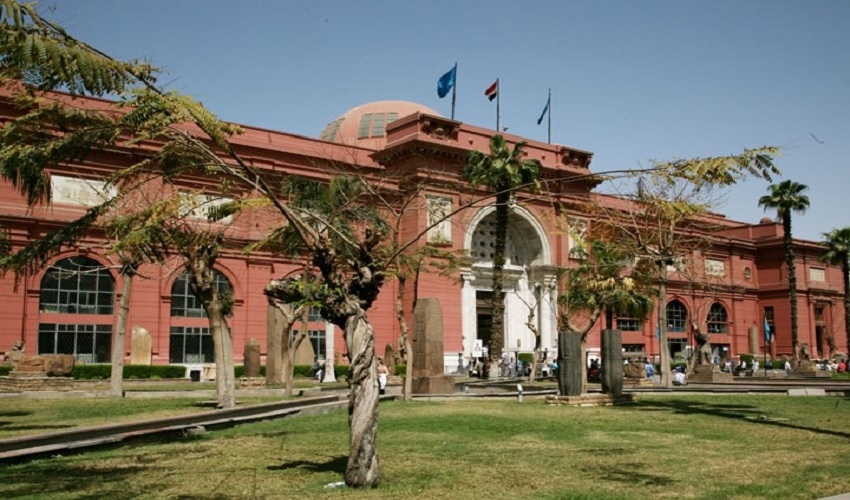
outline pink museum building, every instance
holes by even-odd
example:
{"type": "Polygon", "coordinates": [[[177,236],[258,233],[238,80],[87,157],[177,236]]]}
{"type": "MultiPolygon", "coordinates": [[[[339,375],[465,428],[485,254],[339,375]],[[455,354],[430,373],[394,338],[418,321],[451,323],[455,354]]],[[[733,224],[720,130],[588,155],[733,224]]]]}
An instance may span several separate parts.
{"type": "MultiPolygon", "coordinates": [[[[435,214],[449,214],[471,199],[467,183],[459,176],[471,150],[489,153],[489,140],[496,131],[444,118],[431,109],[408,102],[384,101],[359,106],[331,121],[318,138],[249,127],[231,140],[239,154],[258,169],[322,179],[332,175],[328,165],[345,163],[405,179],[393,188],[402,191],[413,185],[426,186],[419,205],[403,213],[401,232],[409,237],[427,229],[435,214]]],[[[693,344],[691,324],[709,333],[716,358],[768,351],[773,357],[791,353],[788,277],[783,257],[782,226],[773,222],[743,223],[712,215],[712,222],[721,228],[713,237],[713,246],[689,258],[713,286],[710,294],[673,272],[666,306],[671,353],[686,352],[693,344]],[[771,326],[775,340],[766,347],[763,332],[765,319],[771,326]]],[[[526,323],[532,306],[543,349],[551,359],[557,350],[556,269],[576,264],[570,233],[554,222],[566,220],[585,228],[594,221],[581,210],[582,202],[596,197],[601,203],[616,203],[614,199],[594,193],[595,183],[581,178],[590,172],[592,153],[575,148],[538,142],[506,134],[508,143],[526,141],[527,158],[540,160],[546,189],[540,194],[520,193],[512,209],[506,267],[505,350],[531,353],[536,338],[526,323]]],[[[17,281],[9,273],[0,280],[0,351],[10,350],[16,341],[24,341],[28,353],[70,353],[86,363],[108,363],[122,280],[99,235],[93,233],[52,260],[47,268],[17,281]]],[[[465,252],[467,264],[450,277],[426,272],[405,294],[409,303],[414,295],[439,298],[443,314],[445,369],[457,368],[458,355],[468,359],[485,340],[491,317],[486,301],[491,291],[494,206],[481,204],[460,211],[427,232],[418,244],[465,252]]],[[[212,362],[212,344],[204,311],[189,290],[178,265],[144,266],[133,286],[127,330],[150,332],[151,363],[196,366],[212,362]]],[[[16,249],[79,216],[97,197],[105,173],[130,163],[134,150],[103,151],[76,165],[57,165],[51,172],[53,203],[31,207],[9,183],[0,183],[0,224],[16,249]]],[[[821,244],[796,239],[800,344],[807,343],[814,358],[848,350],[844,333],[841,271],[820,261],[821,244]]],[[[296,270],[296,263],[272,254],[233,252],[224,254],[217,262],[218,280],[233,291],[234,307],[229,321],[234,337],[234,355],[239,363],[248,339],[257,339],[265,356],[267,300],[262,291],[268,281],[296,270]]],[[[375,305],[368,312],[376,333],[379,350],[399,344],[399,329],[394,306],[398,282],[388,281],[375,305]]],[[[654,316],[649,319],[617,318],[625,352],[657,357],[659,349],[654,316]]],[[[346,350],[340,331],[318,317],[311,317],[310,338],[316,352],[325,356],[346,350]]],[[[269,231],[269,223],[254,221],[240,229],[243,240],[259,239],[269,231]]],[[[6,122],[15,114],[7,98],[0,96],[0,120],[6,122]]],[[[80,106],[108,106],[104,100],[74,100],[80,106]]],[[[590,335],[590,350],[599,348],[599,327],[590,335]]]]}

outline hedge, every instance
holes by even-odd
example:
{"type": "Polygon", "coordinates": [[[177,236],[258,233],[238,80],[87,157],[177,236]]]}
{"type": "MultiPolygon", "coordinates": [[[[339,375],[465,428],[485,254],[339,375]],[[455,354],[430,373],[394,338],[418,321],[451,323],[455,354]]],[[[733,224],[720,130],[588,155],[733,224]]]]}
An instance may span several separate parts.
{"type": "MultiPolygon", "coordinates": [[[[123,377],[126,379],[168,379],[185,378],[186,374],[186,367],[181,365],[124,365],[123,370],[123,377]]],[[[111,379],[111,364],[92,364],[90,365],[75,365],[71,375],[75,379],[111,379]]]]}

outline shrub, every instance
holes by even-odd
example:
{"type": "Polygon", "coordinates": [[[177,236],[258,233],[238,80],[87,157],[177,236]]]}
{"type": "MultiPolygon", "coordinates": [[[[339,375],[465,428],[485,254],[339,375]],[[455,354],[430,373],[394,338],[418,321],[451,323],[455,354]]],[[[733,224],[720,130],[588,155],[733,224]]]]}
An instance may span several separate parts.
{"type": "MultiPolygon", "coordinates": [[[[245,369],[244,365],[234,365],[234,373],[236,378],[240,378],[245,376],[245,369]]],[[[261,377],[265,377],[266,371],[266,366],[260,366],[259,375],[261,377]]]]}
{"type": "MultiPolygon", "coordinates": [[[[179,365],[124,365],[123,370],[123,377],[126,379],[150,379],[155,377],[162,379],[170,379],[185,378],[186,374],[186,367],[179,365]]],[[[111,378],[111,365],[107,364],[92,364],[90,365],[75,365],[71,376],[75,379],[83,380],[96,379],[101,379],[105,380],[111,378]]]]}
{"type": "Polygon", "coordinates": [[[397,376],[402,377],[406,376],[406,365],[404,364],[397,364],[395,368],[395,372],[397,376]]]}
{"type": "Polygon", "coordinates": [[[10,365],[0,365],[0,376],[8,376],[10,372],[11,372],[13,367],[10,365]]]}
{"type": "Polygon", "coordinates": [[[517,358],[518,360],[522,361],[524,366],[525,365],[534,362],[534,354],[532,353],[518,353],[517,358]]]}

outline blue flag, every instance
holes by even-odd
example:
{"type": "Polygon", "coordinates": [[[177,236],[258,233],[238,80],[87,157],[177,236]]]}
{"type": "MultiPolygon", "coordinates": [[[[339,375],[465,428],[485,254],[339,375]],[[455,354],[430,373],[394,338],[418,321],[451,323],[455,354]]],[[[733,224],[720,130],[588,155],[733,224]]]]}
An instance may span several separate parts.
{"type": "Polygon", "coordinates": [[[764,328],[765,342],[769,344],[770,342],[771,344],[771,329],[769,324],[766,318],[765,317],[764,324],[764,328]]]}
{"type": "Polygon", "coordinates": [[[540,125],[543,119],[546,115],[548,111],[550,106],[551,96],[547,99],[547,102],[538,120],[537,119],[537,124],[540,125]]]}
{"type": "Polygon", "coordinates": [[[444,98],[455,85],[455,81],[457,65],[455,65],[452,69],[440,77],[437,84],[437,93],[439,98],[444,98]]]}

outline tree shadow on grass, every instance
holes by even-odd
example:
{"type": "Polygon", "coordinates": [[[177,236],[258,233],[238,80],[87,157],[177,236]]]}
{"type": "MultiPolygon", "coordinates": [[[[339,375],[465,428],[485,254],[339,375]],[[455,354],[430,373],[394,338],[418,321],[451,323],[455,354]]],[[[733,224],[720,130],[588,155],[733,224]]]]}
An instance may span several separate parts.
{"type": "Polygon", "coordinates": [[[603,469],[589,468],[583,468],[584,472],[588,473],[602,480],[622,483],[630,485],[653,486],[673,486],[677,481],[671,478],[656,474],[649,474],[639,471],[645,468],[644,464],[636,463],[622,463],[615,466],[607,466],[603,469]]]}
{"type": "Polygon", "coordinates": [[[50,424],[28,425],[15,425],[15,422],[7,421],[0,421],[0,425],[3,431],[12,431],[31,430],[64,429],[74,427],[74,425],[66,424],[50,424]]]}
{"type": "Polygon", "coordinates": [[[345,473],[348,460],[348,456],[337,456],[324,461],[317,461],[295,460],[281,463],[280,465],[270,466],[266,468],[271,471],[292,469],[293,468],[298,468],[314,472],[332,472],[341,474],[345,473]]]}
{"type": "Polygon", "coordinates": [[[146,483],[142,486],[131,482],[132,477],[145,471],[145,467],[97,467],[93,462],[91,467],[63,462],[43,462],[24,469],[16,468],[10,469],[4,468],[0,469],[0,497],[5,499],[20,498],[46,498],[55,494],[77,492],[74,498],[83,499],[118,498],[136,498],[160,489],[156,484],[146,483]]]}
{"type": "Polygon", "coordinates": [[[4,411],[0,412],[0,417],[21,417],[28,416],[32,414],[32,412],[26,411],[12,410],[10,411],[4,411]]]}
{"type": "Polygon", "coordinates": [[[700,402],[677,400],[667,401],[639,401],[629,406],[633,409],[664,410],[671,410],[679,414],[698,414],[731,419],[746,419],[747,422],[805,431],[848,439],[850,439],[850,432],[837,431],[815,427],[799,425],[784,421],[772,419],[762,414],[758,407],[747,405],[713,404],[700,402]]]}

